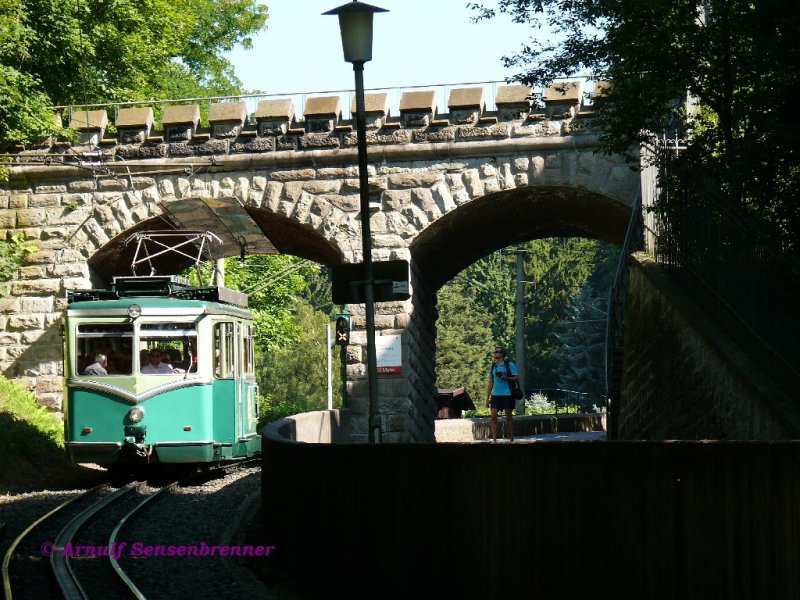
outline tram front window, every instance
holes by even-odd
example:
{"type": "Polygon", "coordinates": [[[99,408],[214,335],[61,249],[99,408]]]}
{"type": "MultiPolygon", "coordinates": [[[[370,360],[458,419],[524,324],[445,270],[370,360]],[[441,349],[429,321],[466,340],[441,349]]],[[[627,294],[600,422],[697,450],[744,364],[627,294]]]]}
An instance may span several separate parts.
{"type": "Polygon", "coordinates": [[[132,324],[109,324],[81,323],[77,328],[75,361],[73,375],[103,376],[108,375],[130,375],[132,371],[133,329],[132,324]]]}
{"type": "Polygon", "coordinates": [[[140,373],[147,375],[164,375],[184,373],[192,373],[197,371],[197,360],[196,356],[197,340],[196,328],[190,323],[143,323],[140,329],[139,347],[140,361],[140,373]]]}

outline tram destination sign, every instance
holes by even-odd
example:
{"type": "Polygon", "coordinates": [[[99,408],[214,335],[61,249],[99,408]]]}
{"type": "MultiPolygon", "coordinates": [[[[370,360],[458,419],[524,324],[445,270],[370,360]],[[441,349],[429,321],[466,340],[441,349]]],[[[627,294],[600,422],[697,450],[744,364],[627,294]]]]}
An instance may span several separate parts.
{"type": "MultiPolygon", "coordinates": [[[[374,295],[375,302],[401,301],[410,298],[409,273],[409,264],[407,260],[373,261],[374,295]]],[[[364,287],[363,263],[337,265],[332,268],[332,299],[334,304],[359,304],[365,302],[364,287]]]]}

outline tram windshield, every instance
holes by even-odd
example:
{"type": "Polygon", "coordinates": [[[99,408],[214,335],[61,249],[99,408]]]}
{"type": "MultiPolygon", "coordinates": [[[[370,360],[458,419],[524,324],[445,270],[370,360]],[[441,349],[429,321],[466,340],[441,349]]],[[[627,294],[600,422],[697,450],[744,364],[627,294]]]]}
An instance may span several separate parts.
{"type": "Polygon", "coordinates": [[[77,332],[76,373],[82,375],[128,375],[132,374],[133,328],[132,324],[93,324],[85,323],[78,325],[77,332]]]}
{"type": "Polygon", "coordinates": [[[167,375],[169,374],[193,372],[197,372],[197,334],[196,327],[191,323],[144,323],[140,326],[139,349],[139,357],[140,373],[145,374],[167,375]]]}

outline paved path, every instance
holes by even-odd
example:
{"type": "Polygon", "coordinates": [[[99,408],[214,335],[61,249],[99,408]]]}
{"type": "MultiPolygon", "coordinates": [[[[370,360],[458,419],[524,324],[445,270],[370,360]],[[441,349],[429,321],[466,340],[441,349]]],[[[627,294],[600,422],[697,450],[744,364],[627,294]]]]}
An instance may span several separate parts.
{"type": "MultiPolygon", "coordinates": [[[[553,433],[524,436],[517,436],[514,443],[558,442],[589,441],[607,441],[607,433],[603,431],[598,432],[573,432],[553,433]]],[[[492,443],[491,439],[486,440],[477,440],[476,443],[492,443]]],[[[509,439],[498,439],[496,443],[509,443],[509,439]]]]}

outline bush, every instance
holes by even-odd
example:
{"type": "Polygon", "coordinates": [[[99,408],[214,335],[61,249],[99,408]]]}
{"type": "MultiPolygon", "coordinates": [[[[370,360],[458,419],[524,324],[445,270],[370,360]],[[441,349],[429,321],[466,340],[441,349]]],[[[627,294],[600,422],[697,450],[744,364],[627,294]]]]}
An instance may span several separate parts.
{"type": "Polygon", "coordinates": [[[525,408],[526,414],[538,415],[549,414],[554,414],[556,411],[556,403],[549,401],[546,394],[538,393],[533,393],[525,402],[525,408]]]}
{"type": "Polygon", "coordinates": [[[285,417],[305,412],[320,410],[319,406],[312,406],[307,401],[301,400],[287,400],[280,402],[272,402],[270,398],[261,396],[259,399],[259,407],[258,428],[259,430],[270,423],[285,417]]]}
{"type": "Polygon", "coordinates": [[[5,463],[8,458],[24,454],[42,455],[48,452],[60,451],[64,446],[63,423],[56,415],[37,404],[34,395],[19,385],[0,376],[0,443],[2,447],[0,459],[5,463]]]}
{"type": "Polygon", "coordinates": [[[12,279],[16,278],[19,267],[24,261],[27,255],[37,250],[36,246],[25,241],[24,235],[21,232],[12,236],[10,241],[0,241],[0,282],[6,282],[12,279]]]}

